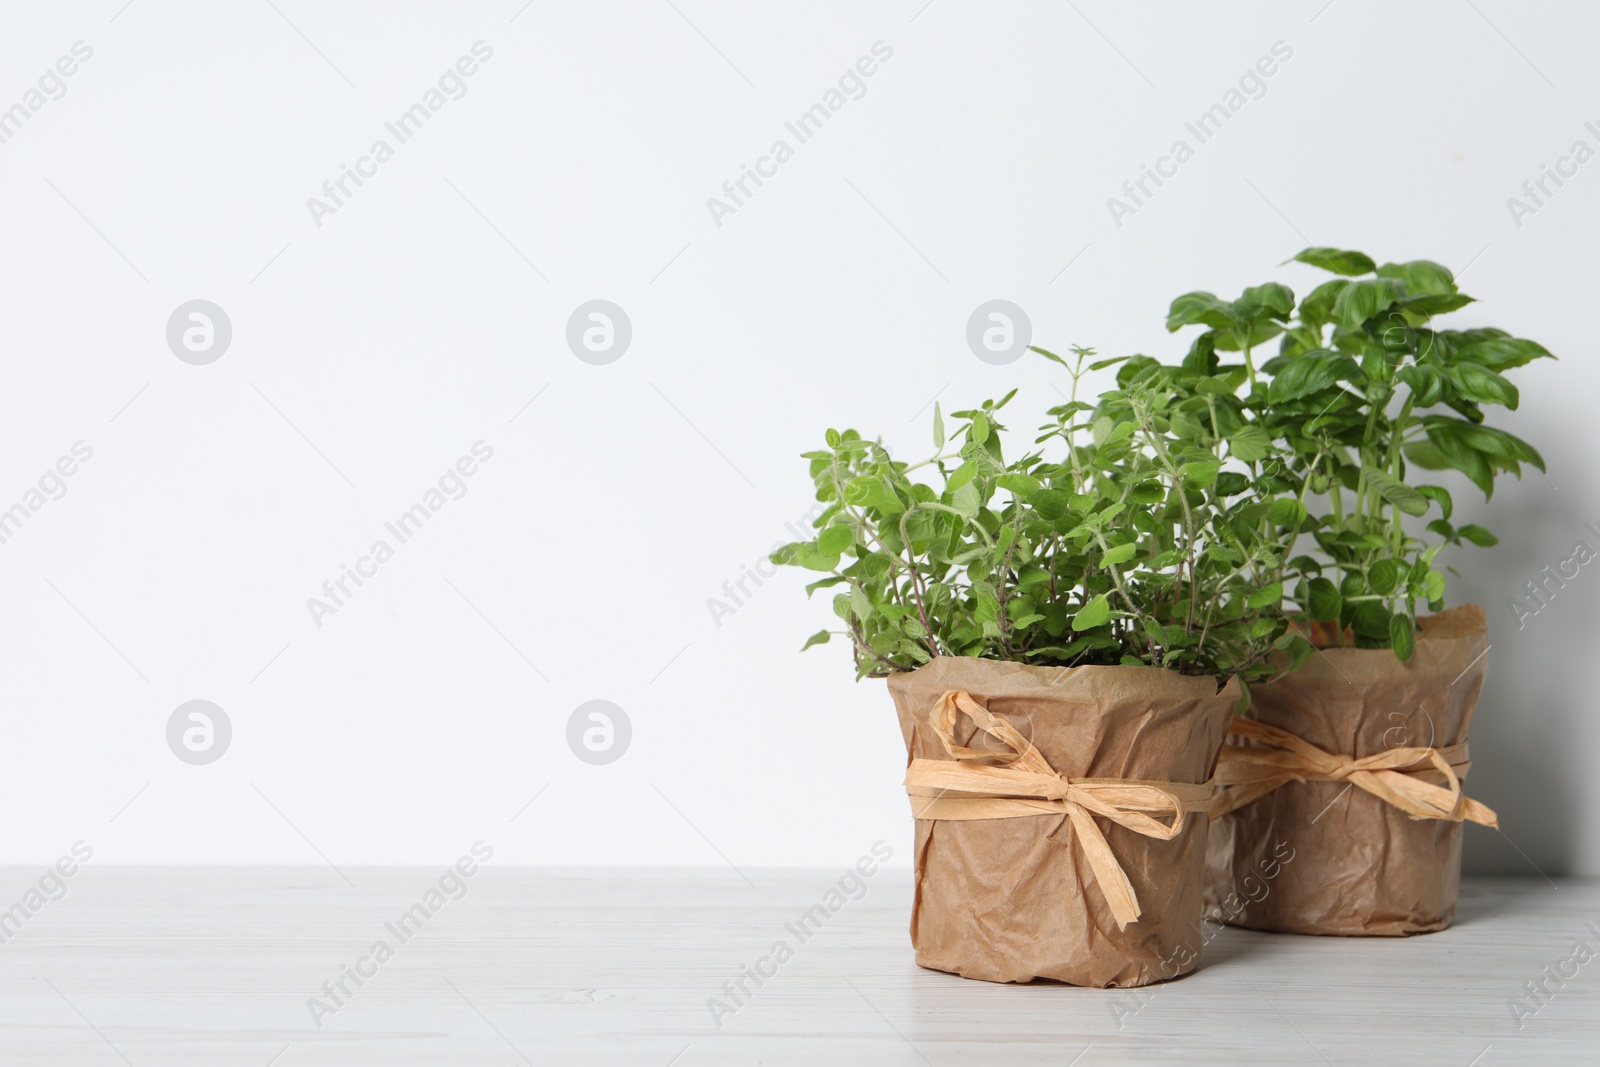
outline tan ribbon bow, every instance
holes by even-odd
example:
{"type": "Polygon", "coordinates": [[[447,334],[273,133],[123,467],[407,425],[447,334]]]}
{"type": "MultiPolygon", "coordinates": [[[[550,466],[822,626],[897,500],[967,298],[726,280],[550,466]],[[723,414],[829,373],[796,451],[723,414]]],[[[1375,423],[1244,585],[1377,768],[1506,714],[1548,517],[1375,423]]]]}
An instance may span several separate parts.
{"type": "Polygon", "coordinates": [[[942,694],[929,719],[932,729],[954,761],[912,758],[904,783],[917,820],[979,820],[1050,815],[1068,815],[1083,846],[1088,862],[1121,929],[1138,919],[1142,912],[1132,885],[1092,815],[1098,815],[1146,837],[1169,841],[1181,831],[1186,813],[1208,811],[1214,794],[1214,786],[1126,779],[1069,778],[1056,772],[1026,738],[1007,722],[996,717],[964,691],[954,690],[942,694]],[[957,745],[953,734],[959,713],[965,713],[985,732],[1013,751],[991,752],[957,745]]]}
{"type": "Polygon", "coordinates": [[[1463,795],[1460,777],[1470,766],[1466,742],[1441,748],[1425,747],[1398,747],[1361,759],[1329,753],[1288,732],[1258,721],[1235,717],[1229,735],[1257,741],[1269,747],[1226,746],[1220,755],[1215,780],[1223,789],[1212,813],[1216,817],[1237,809],[1291,781],[1346,781],[1408,813],[1414,819],[1467,820],[1498,829],[1497,815],[1488,807],[1463,795]],[[1447,785],[1431,784],[1424,776],[1441,775],[1447,785]]]}

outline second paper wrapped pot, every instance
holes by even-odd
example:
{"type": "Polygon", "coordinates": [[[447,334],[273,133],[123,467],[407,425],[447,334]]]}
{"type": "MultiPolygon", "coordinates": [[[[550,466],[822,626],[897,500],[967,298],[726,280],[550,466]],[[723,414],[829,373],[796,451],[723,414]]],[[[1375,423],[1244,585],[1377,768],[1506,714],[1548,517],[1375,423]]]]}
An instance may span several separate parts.
{"type": "MultiPolygon", "coordinates": [[[[1459,887],[1463,825],[1461,819],[1418,818],[1347,779],[1290,781],[1211,823],[1207,916],[1234,925],[1269,931],[1327,935],[1394,936],[1436,931],[1448,927],[1455,913],[1459,887]]],[[[1466,605],[1422,620],[1413,658],[1401,663],[1389,649],[1326,648],[1274,683],[1253,688],[1248,718],[1292,734],[1325,752],[1360,759],[1403,748],[1439,749],[1451,754],[1464,781],[1467,730],[1484,681],[1487,641],[1483,609],[1466,605]]],[[[1447,785],[1445,777],[1423,767],[1418,777],[1447,785]]]]}

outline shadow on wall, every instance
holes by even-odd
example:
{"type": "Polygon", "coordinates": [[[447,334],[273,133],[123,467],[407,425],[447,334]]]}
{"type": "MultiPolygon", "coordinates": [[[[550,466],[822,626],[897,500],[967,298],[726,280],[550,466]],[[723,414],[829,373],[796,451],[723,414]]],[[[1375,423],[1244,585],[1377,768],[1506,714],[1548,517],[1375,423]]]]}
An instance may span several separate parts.
{"type": "MultiPolygon", "coordinates": [[[[1595,651],[1600,645],[1600,614],[1593,610],[1600,583],[1600,508],[1586,508],[1578,473],[1569,464],[1553,465],[1549,480],[1527,468],[1521,481],[1502,479],[1490,504],[1464,478],[1445,481],[1456,502],[1456,523],[1480,521],[1498,535],[1501,543],[1492,549],[1454,550],[1445,562],[1460,573],[1451,577],[1450,603],[1481,603],[1488,614],[1490,650],[1486,683],[1470,731],[1473,763],[1467,793],[1497,810],[1503,832],[1469,827],[1463,852],[1466,873],[1558,876],[1571,872],[1578,861],[1584,794],[1581,781],[1593,773],[1583,750],[1595,651]]],[[[1546,440],[1578,440],[1552,425],[1546,440]]]]}

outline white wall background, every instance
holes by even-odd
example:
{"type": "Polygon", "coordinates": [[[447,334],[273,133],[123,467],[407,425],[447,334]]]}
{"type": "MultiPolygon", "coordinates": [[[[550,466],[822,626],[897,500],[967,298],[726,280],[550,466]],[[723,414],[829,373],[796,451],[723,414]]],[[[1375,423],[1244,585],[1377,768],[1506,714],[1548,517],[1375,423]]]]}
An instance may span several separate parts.
{"type": "Polygon", "coordinates": [[[842,865],[883,837],[908,861],[901,747],[881,681],[853,685],[844,648],[795,652],[830,616],[788,572],[715,626],[706,601],[767,551],[811,501],[802,460],[827,426],[855,426],[913,453],[930,443],[926,407],[937,394],[948,408],[1022,386],[1011,425],[1027,432],[1056,396],[1043,360],[990,367],[967,350],[964,323],[978,303],[1001,296],[1027,309],[1038,344],[1174,354],[1187,345],[1160,328],[1171,296],[1280,278],[1304,291],[1316,272],[1274,266],[1309,242],[1450,263],[1482,302],[1457,318],[1537,337],[1564,359],[1524,371],[1522,409],[1501,423],[1543,447],[1552,472],[1504,487],[1489,522],[1505,543],[1458,559],[1458,592],[1490,606],[1493,667],[1474,733],[1471,792],[1500,810],[1507,837],[1469,830],[1470,868],[1600,874],[1600,788],[1593,663],[1600,575],[1587,570],[1521,632],[1504,602],[1598,519],[1592,341],[1600,163],[1591,163],[1518,228],[1505,201],[1600,121],[1599,13],[1578,4],[1306,2],[1214,4],[715,4],[706,0],[420,4],[105,0],[87,5],[8,5],[0,41],[0,107],[10,107],[80,39],[94,54],[0,149],[0,509],[16,502],[79,439],[94,457],[0,549],[4,684],[3,862],[46,862],[83,837],[103,863],[441,862],[483,836],[506,863],[842,865]],[[480,439],[495,456],[350,602],[317,628],[305,604],[480,439]],[[705,203],[880,40],[894,56],[745,206],[717,227],[705,203]],[[480,38],[494,57],[320,229],[305,205],[480,38]],[[1105,201],[1158,156],[1278,40],[1294,55],[1137,214],[1114,226],[1105,201]],[[581,363],[563,341],[568,315],[592,297],[616,301],[632,319],[632,347],[608,367],[581,363]],[[168,751],[165,724],[178,704],[199,697],[224,707],[235,732],[223,759],[194,768],[168,751]],[[580,763],[564,741],[571,711],[592,698],[616,701],[632,720],[632,747],[607,767],[580,763]],[[215,364],[188,366],[166,347],[168,315],[194,297],[226,309],[234,340],[215,364]]]}

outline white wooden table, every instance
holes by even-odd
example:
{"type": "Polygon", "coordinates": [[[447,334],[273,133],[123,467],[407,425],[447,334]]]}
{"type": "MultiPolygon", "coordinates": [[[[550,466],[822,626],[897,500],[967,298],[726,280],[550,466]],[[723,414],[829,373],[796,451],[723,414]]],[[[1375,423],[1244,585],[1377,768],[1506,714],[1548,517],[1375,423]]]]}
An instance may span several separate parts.
{"type": "MultiPolygon", "coordinates": [[[[443,868],[347,868],[350,885],[330,869],[86,867],[68,882],[67,895],[40,907],[0,945],[0,1064],[239,1066],[633,1064],[655,1067],[730,1064],[938,1065],[1279,1064],[1285,1063],[1474,1065],[1600,1062],[1600,962],[1567,963],[1580,939],[1599,953],[1600,883],[1469,879],[1455,929],[1406,940],[1320,939],[1223,930],[1209,943],[1200,970],[1185,980],[1139,991],[1086,990],[1057,985],[995,986],[922,970],[913,964],[907,937],[909,874],[884,870],[804,944],[785,926],[822,898],[838,871],[729,871],[550,871],[485,867],[403,942],[387,927],[434,885],[443,868]],[[379,938],[395,948],[392,959],[361,964],[369,976],[316,1025],[307,1001],[361,960],[379,938]],[[708,999],[736,1006],[723,987],[767,956],[778,939],[796,950],[734,1011],[714,1022],[708,999]],[[1536,1013],[1513,1019],[1516,997],[1532,1012],[1523,983],[1573,968],[1536,1013]]],[[[23,898],[39,870],[0,870],[0,910],[23,898]]]]}

